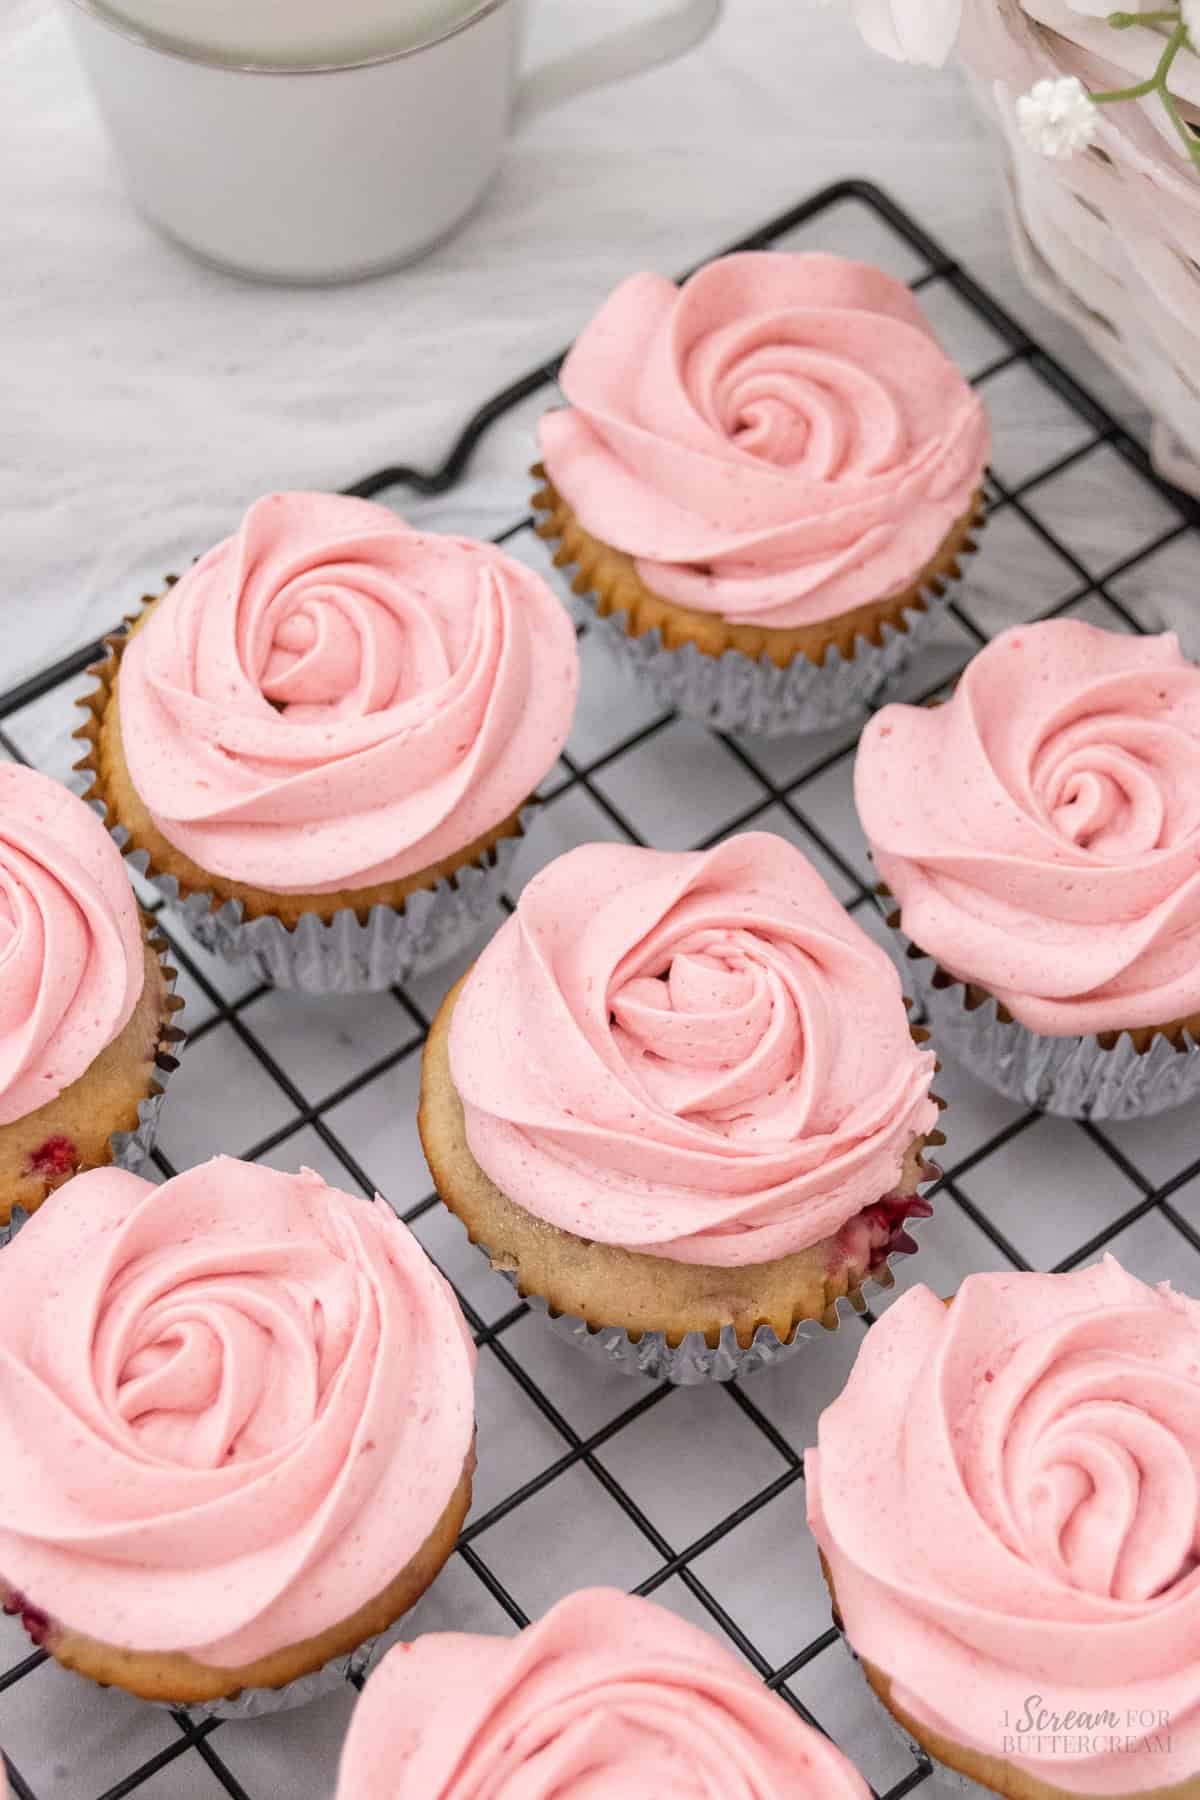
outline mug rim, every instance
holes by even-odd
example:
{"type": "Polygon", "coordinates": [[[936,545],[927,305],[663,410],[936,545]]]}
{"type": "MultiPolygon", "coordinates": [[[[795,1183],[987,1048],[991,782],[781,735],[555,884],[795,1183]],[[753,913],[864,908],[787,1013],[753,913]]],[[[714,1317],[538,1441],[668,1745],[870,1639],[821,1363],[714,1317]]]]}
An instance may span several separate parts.
{"type": "Polygon", "coordinates": [[[277,76],[307,76],[348,72],[405,60],[452,40],[508,4],[511,0],[482,0],[467,16],[431,37],[401,48],[343,61],[296,64],[284,64],[233,60],[215,53],[181,46],[142,30],[111,13],[97,0],[68,0],[71,6],[115,35],[143,49],[187,63],[229,73],[277,76]]]}

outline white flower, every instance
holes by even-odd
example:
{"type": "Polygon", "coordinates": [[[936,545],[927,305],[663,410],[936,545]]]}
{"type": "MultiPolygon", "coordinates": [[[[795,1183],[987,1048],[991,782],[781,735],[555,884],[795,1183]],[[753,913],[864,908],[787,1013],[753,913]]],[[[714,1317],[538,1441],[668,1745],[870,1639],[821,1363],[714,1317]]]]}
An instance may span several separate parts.
{"type": "Polygon", "coordinates": [[[1077,76],[1065,76],[1060,78],[1039,80],[1028,94],[1020,96],[1016,102],[1017,121],[1024,140],[1031,148],[1050,158],[1068,158],[1094,141],[1100,113],[1077,76]]]}
{"type": "Polygon", "coordinates": [[[945,62],[957,38],[962,17],[963,0],[854,0],[855,15],[861,34],[871,47],[901,62],[941,65],[945,62]]]}
{"type": "Polygon", "coordinates": [[[1200,0],[1181,0],[1181,9],[1183,20],[1187,27],[1192,48],[1200,55],[1200,0]]]}

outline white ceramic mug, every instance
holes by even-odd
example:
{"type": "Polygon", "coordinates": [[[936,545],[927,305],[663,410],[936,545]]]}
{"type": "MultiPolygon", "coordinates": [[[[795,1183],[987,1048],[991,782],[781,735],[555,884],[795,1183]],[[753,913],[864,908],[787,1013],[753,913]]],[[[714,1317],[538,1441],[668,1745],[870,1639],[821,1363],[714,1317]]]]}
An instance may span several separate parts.
{"type": "Polygon", "coordinates": [[[430,41],[356,61],[296,67],[241,63],[153,39],[90,0],[70,0],[66,8],[80,54],[138,207],[155,226],[200,257],[239,273],[286,282],[327,282],[365,277],[419,257],[464,220],[495,173],[512,120],[677,56],[703,39],[719,17],[722,0],[679,0],[653,17],[519,77],[523,0],[488,0],[430,41]]]}

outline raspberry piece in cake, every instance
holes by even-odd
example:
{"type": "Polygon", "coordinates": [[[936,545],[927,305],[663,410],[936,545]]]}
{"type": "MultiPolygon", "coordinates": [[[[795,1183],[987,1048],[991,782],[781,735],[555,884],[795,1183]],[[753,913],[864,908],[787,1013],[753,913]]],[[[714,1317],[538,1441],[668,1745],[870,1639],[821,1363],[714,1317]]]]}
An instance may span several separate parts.
{"type": "Polygon", "coordinates": [[[29,1155],[27,1172],[32,1175],[38,1175],[47,1178],[69,1175],[77,1165],[79,1158],[76,1146],[67,1136],[59,1134],[49,1138],[29,1155]]]}

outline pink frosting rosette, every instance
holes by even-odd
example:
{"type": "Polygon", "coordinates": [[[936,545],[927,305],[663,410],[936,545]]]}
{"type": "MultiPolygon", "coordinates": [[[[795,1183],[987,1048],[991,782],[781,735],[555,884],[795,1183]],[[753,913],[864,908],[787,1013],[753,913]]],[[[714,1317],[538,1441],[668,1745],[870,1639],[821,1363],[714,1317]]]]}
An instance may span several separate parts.
{"type": "Polygon", "coordinates": [[[1200,1305],[1163,1287],[1146,1287],[1109,1256],[1102,1265],[1067,1275],[981,1274],[967,1278],[949,1309],[924,1286],[904,1295],[867,1335],[843,1394],[820,1418],[817,1449],[805,1459],[810,1523],[827,1561],[847,1637],[854,1650],[891,1680],[894,1700],[913,1719],[959,1745],[1006,1760],[1056,1788],[1089,1796],[1140,1793],[1195,1779],[1200,1762],[1200,1305]]]}
{"type": "Polygon", "coordinates": [[[1174,636],[1128,637],[1073,620],[1056,620],[1004,632],[971,661],[948,704],[931,709],[892,705],[878,713],[863,733],[856,766],[856,804],[879,874],[899,903],[904,933],[954,976],[983,985],[1032,1030],[1056,1037],[1171,1024],[1200,1011],[1200,670],[1185,659],[1174,636]]]}
{"type": "Polygon", "coordinates": [[[272,892],[325,893],[399,880],[454,855],[517,811],[552,765],[570,729],[579,677],[574,631],[563,608],[540,577],[490,544],[412,531],[384,507],[326,493],[268,495],[251,506],[238,532],[199,560],[124,650],[119,680],[123,749],[134,785],[164,837],[204,869],[272,892]]]}
{"type": "Polygon", "coordinates": [[[608,844],[584,846],[556,860],[525,888],[516,912],[483,952],[458,997],[450,1027],[449,1058],[473,1157],[508,1198],[548,1222],[581,1237],[687,1263],[734,1266],[780,1258],[821,1241],[894,1188],[912,1141],[935,1126],[932,1053],[913,1044],[895,967],[850,917],[799,850],[769,833],[746,833],[703,853],[668,853],[608,844]]]}
{"type": "Polygon", "coordinates": [[[584,330],[563,365],[559,380],[568,405],[542,419],[541,444],[547,474],[588,533],[633,557],[645,586],[667,599],[739,622],[771,627],[808,625],[901,592],[913,583],[971,507],[988,456],[989,436],[982,404],[938,345],[910,290],[877,269],[829,255],[768,252],[731,255],[706,266],[681,287],[648,272],[625,280],[584,330]]]}
{"type": "Polygon", "coordinates": [[[810,1727],[708,1634],[644,1599],[601,1589],[573,1593],[513,1640],[439,1633],[394,1648],[371,1677],[353,1716],[341,1763],[338,1800],[581,1800],[630,1800],[637,1794],[688,1800],[867,1800],[867,1785],[830,1741],[810,1727]]]}
{"type": "Polygon", "coordinates": [[[98,817],[65,788],[44,775],[15,764],[0,764],[0,1127],[37,1110],[75,1081],[126,1026],[136,1007],[145,979],[144,947],[137,905],[120,856],[98,817]]]}
{"type": "Polygon", "coordinates": [[[21,1230],[0,1258],[0,1588],[72,1631],[140,1652],[184,1652],[209,1667],[236,1668],[325,1631],[381,1593],[420,1549],[454,1494],[472,1446],[474,1350],[450,1288],[388,1205],[339,1194],[309,1170],[295,1176],[221,1157],[158,1186],[111,1168],[76,1176],[21,1230]]]}

